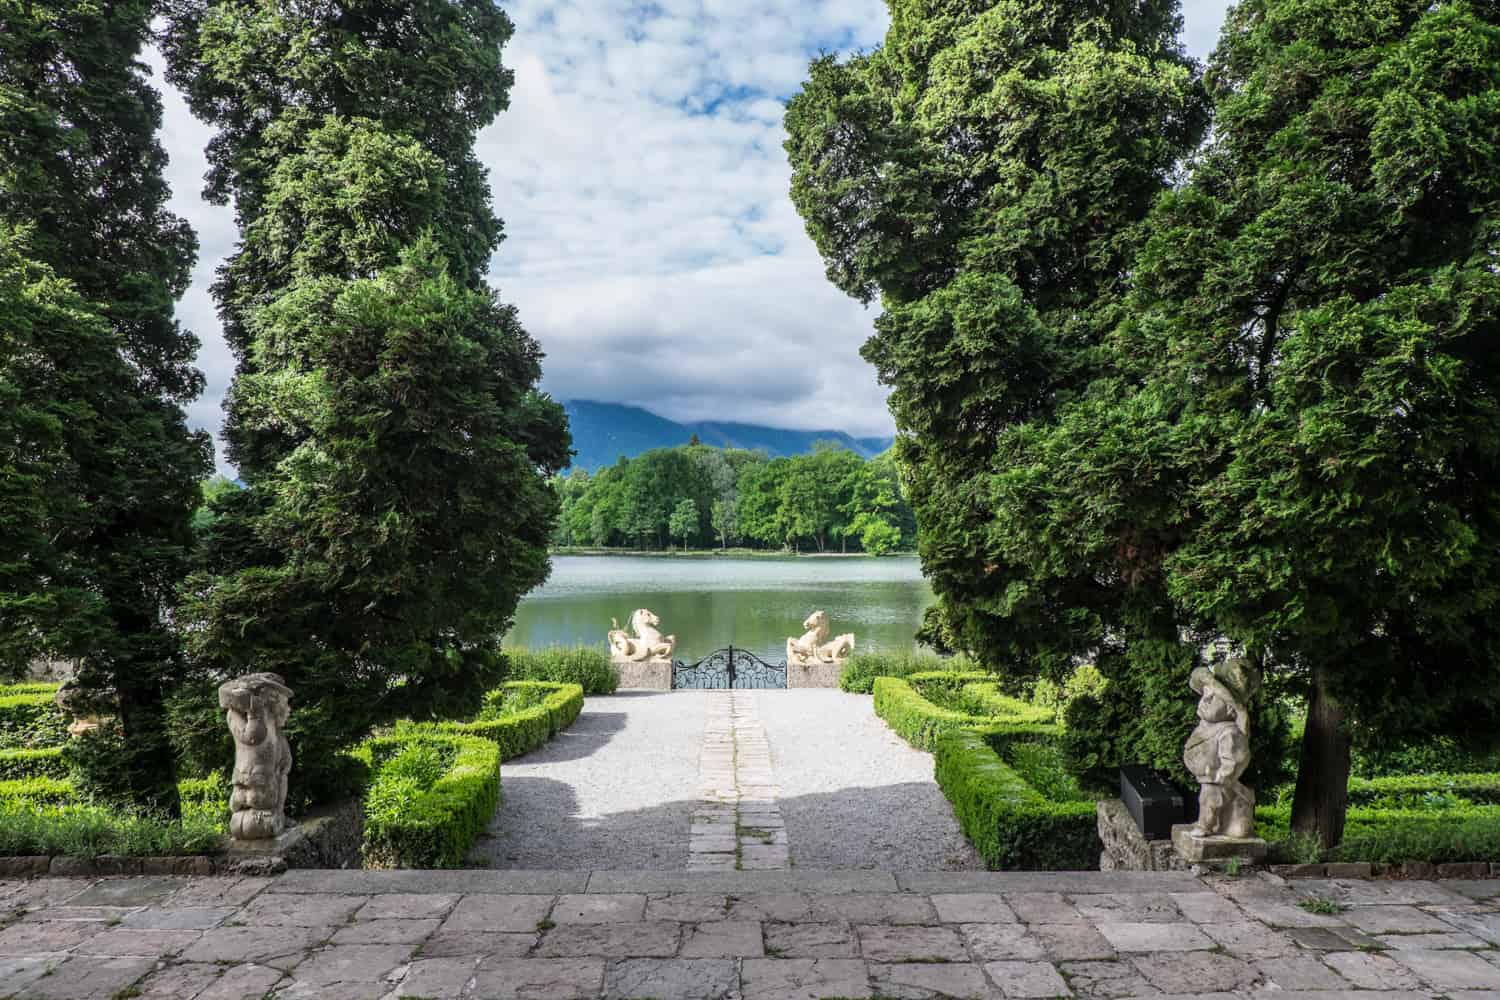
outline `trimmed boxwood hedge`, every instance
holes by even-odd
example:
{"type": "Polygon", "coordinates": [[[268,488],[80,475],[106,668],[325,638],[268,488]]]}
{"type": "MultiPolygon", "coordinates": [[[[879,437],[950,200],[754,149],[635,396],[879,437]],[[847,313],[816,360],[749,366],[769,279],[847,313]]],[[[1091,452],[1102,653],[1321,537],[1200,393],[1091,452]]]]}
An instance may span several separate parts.
{"type": "Polygon", "coordinates": [[[523,681],[504,684],[501,688],[486,695],[484,711],[479,719],[465,723],[447,722],[437,724],[437,730],[447,733],[485,738],[500,746],[502,760],[511,760],[539,747],[576,720],[584,701],[583,689],[579,684],[523,681]],[[504,712],[507,693],[544,694],[539,703],[510,713],[504,712]],[[502,714],[486,717],[497,710],[502,714]]]}
{"type": "Polygon", "coordinates": [[[1394,776],[1370,779],[1352,778],[1349,783],[1350,806],[1366,805],[1386,797],[1416,797],[1428,794],[1453,795],[1478,804],[1500,804],[1500,774],[1490,773],[1472,774],[1426,774],[1394,776]]]}
{"type": "Polygon", "coordinates": [[[43,684],[18,684],[0,688],[0,749],[38,749],[59,745],[67,739],[68,720],[62,710],[55,705],[53,700],[58,686],[43,684]]]}
{"type": "Polygon", "coordinates": [[[500,747],[492,740],[447,732],[432,725],[404,726],[394,735],[369,739],[356,751],[375,772],[366,800],[363,852],[366,868],[460,868],[469,848],[490,822],[500,799],[500,747]],[[414,749],[430,749],[452,761],[428,787],[395,786],[401,779],[390,765],[403,754],[414,749]]]}
{"type": "Polygon", "coordinates": [[[33,777],[0,781],[0,808],[29,805],[61,805],[75,802],[75,792],[71,782],[65,777],[33,777]]]}
{"type": "Polygon", "coordinates": [[[67,778],[68,767],[63,757],[63,746],[45,748],[0,750],[0,781],[33,778],[67,778]]]}
{"type": "Polygon", "coordinates": [[[1051,802],[1042,796],[1004,762],[979,733],[957,727],[936,736],[935,779],[952,805],[961,827],[991,870],[1096,870],[1102,846],[1097,833],[1096,806],[1092,801],[1051,802]]]}
{"type": "Polygon", "coordinates": [[[554,646],[540,649],[506,648],[504,654],[507,660],[507,677],[518,681],[522,680],[580,684],[586,695],[614,694],[618,686],[618,674],[606,652],[599,648],[581,646],[577,647],[554,646]]]}
{"type": "Polygon", "coordinates": [[[1037,721],[1037,713],[1050,718],[1050,713],[1016,702],[1030,710],[1027,714],[1014,717],[969,714],[940,707],[925,697],[913,686],[913,682],[935,684],[952,682],[955,691],[971,681],[975,674],[914,674],[906,679],[886,677],[876,678],[873,689],[875,712],[901,737],[918,749],[933,750],[938,737],[949,732],[964,730],[981,730],[987,739],[998,745],[1017,739],[1032,741],[1056,739],[1061,733],[1056,723],[1037,721]]]}

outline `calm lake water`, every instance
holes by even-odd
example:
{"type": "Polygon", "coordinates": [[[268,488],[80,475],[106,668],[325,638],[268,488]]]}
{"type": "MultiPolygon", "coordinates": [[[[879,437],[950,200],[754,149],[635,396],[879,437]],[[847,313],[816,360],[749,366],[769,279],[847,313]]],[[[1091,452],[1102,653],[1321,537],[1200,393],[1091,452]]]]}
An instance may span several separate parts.
{"type": "Polygon", "coordinates": [[[677,635],[676,658],[691,661],[732,644],[776,663],[785,659],[785,638],[803,634],[802,621],[815,609],[827,611],[833,633],[855,632],[857,650],[908,650],[915,645],[913,636],[933,596],[914,557],[709,558],[699,557],[554,556],[551,580],[522,601],[506,645],[541,647],[555,644],[604,646],[612,617],[625,626],[635,608],[649,608],[659,616],[663,633],[677,635]]]}

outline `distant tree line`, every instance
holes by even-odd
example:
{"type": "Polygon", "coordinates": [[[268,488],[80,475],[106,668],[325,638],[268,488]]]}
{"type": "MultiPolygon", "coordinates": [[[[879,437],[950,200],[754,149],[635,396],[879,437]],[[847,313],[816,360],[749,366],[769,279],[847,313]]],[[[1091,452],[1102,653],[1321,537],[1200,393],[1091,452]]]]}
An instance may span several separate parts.
{"type": "Polygon", "coordinates": [[[590,473],[579,468],[553,480],[563,507],[555,540],[558,545],[633,548],[693,547],[783,549],[793,551],[886,553],[915,544],[915,521],[898,482],[895,465],[888,453],[869,460],[837,445],[821,443],[809,454],[788,458],[771,458],[761,451],[718,448],[696,444],[652,450],[590,473]]]}

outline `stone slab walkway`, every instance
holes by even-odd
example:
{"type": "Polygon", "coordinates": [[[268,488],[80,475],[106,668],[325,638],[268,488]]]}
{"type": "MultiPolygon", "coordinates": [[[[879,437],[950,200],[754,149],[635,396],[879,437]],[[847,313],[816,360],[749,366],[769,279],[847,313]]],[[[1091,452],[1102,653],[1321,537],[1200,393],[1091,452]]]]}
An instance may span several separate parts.
{"type": "Polygon", "coordinates": [[[1185,874],[742,871],[468,871],[438,872],[294,871],[273,879],[190,878],[0,881],[0,996],[40,1000],[108,1000],[129,997],[180,1000],[460,998],[738,998],[742,1000],[848,997],[1121,998],[1193,996],[1253,1000],[1500,999],[1500,882],[1284,881],[1264,875],[1201,881],[1185,874]]]}

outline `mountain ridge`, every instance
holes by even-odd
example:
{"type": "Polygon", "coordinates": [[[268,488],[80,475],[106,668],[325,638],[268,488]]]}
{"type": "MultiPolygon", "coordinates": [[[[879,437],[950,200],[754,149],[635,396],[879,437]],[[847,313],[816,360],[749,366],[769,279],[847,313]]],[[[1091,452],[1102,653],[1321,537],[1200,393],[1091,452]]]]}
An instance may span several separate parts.
{"type": "Polygon", "coordinates": [[[817,441],[834,441],[869,459],[891,447],[893,437],[856,437],[840,430],[805,431],[738,422],[714,421],[682,422],[669,420],[640,407],[592,400],[567,400],[562,402],[571,424],[575,454],[572,467],[592,471],[615,462],[620,456],[631,457],[652,449],[687,444],[695,433],[702,443],[719,447],[765,449],[773,458],[807,453],[817,441]]]}

